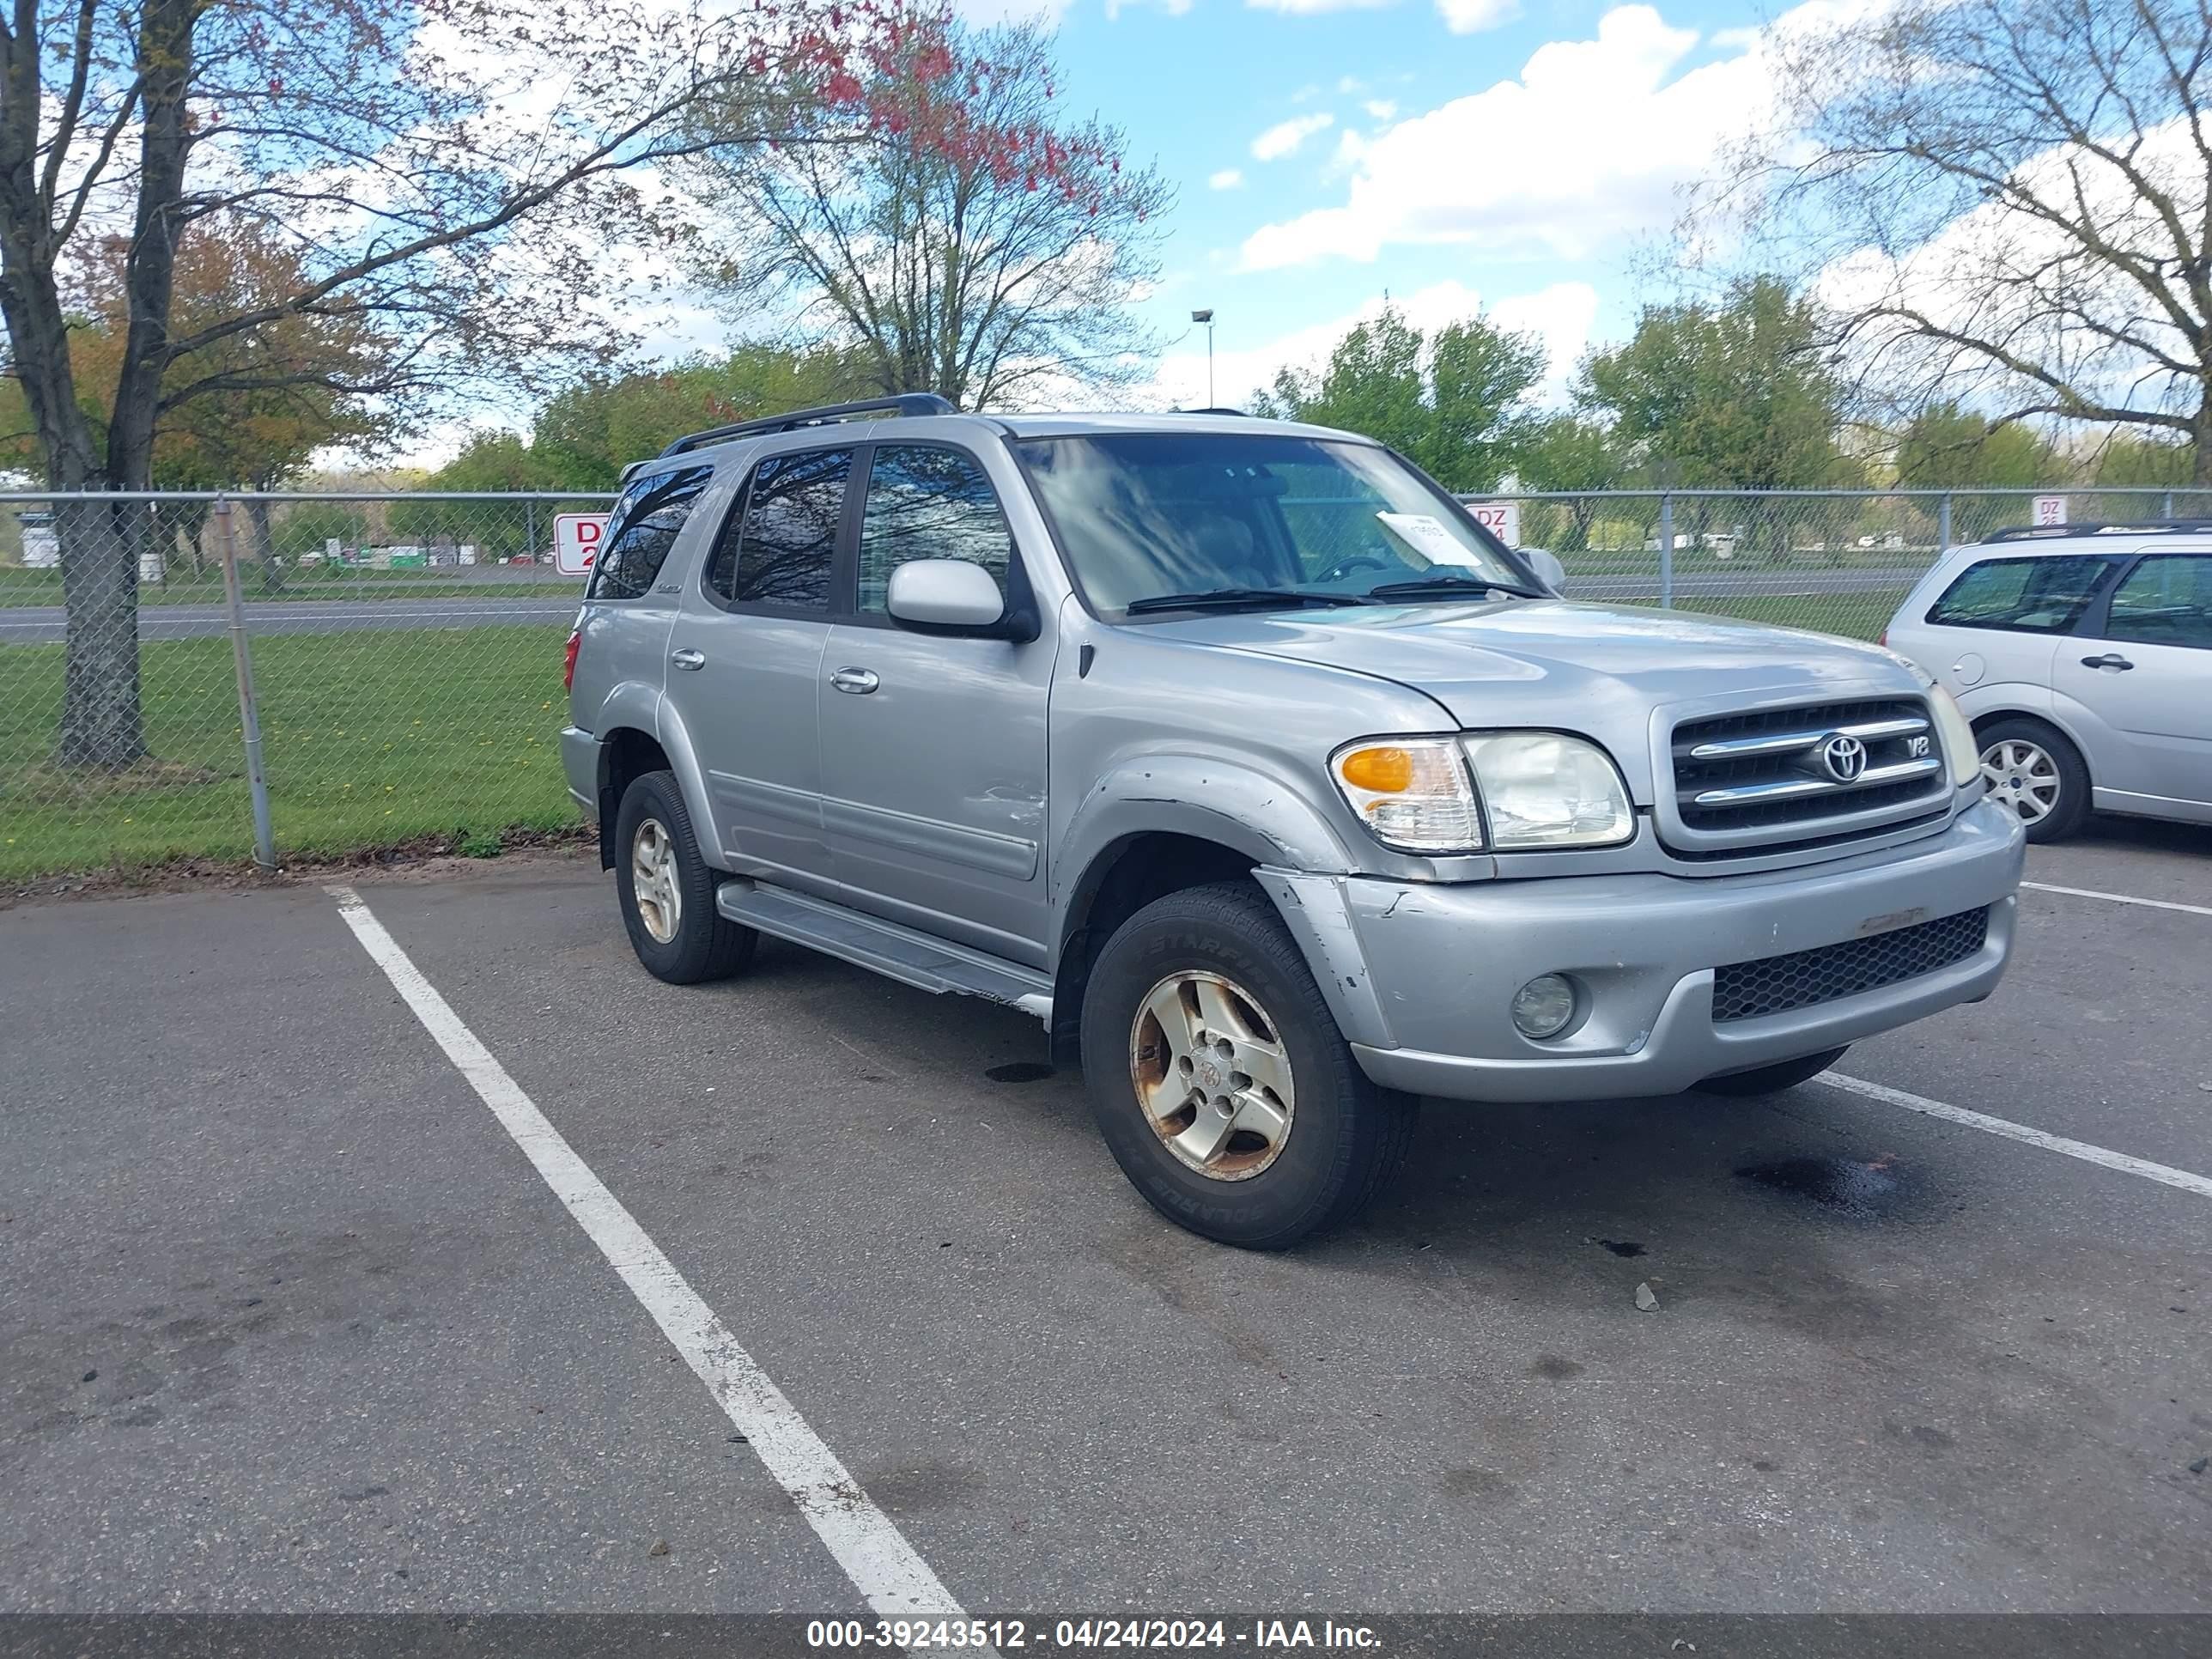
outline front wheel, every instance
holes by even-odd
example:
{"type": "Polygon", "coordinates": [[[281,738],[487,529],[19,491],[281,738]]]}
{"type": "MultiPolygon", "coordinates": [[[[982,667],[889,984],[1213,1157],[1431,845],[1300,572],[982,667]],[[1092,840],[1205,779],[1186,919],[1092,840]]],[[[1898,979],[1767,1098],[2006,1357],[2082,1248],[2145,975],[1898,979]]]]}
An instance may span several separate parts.
{"type": "Polygon", "coordinates": [[[675,775],[663,770],[641,775],[630,782],[622,797],[616,828],[617,888],[623,921],[635,954],[649,972],[670,983],[687,984],[729,976],[747,965],[758,941],[755,931],[723,919],[715,907],[716,874],[702,855],[675,775]]]}
{"type": "Polygon", "coordinates": [[[1830,1068],[1847,1053],[1848,1044],[1819,1053],[1752,1070],[1730,1073],[1706,1079],[1697,1085],[1698,1091],[1727,1097],[1759,1097],[1780,1091],[1806,1082],[1830,1068]]]}
{"type": "Polygon", "coordinates": [[[2091,785],[2087,768],[2077,749],[2061,733],[2040,721],[2023,717],[1998,720],[1979,731],[1981,769],[1990,798],[2010,810],[2021,821],[2030,842],[2043,844],[2063,839],[2078,830],[2090,810],[2091,785]]]}
{"type": "Polygon", "coordinates": [[[1349,1219],[1370,1203],[1405,1156],[1416,1111],[1412,1099],[1375,1085],[1358,1067],[1297,945],[1264,894],[1241,881],[1185,890],[1148,904],[1113,933],[1094,964],[1085,995],[1081,1030],[1087,1088],[1102,1134],[1127,1178],[1162,1214],[1193,1232],[1245,1249],[1279,1249],[1349,1219]]]}

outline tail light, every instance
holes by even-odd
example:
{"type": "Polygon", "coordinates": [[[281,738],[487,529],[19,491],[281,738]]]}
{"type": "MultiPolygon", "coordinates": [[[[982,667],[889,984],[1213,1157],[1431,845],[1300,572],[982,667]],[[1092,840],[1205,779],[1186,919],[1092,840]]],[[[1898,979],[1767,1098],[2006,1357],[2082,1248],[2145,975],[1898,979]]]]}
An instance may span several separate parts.
{"type": "Polygon", "coordinates": [[[580,640],[580,631],[572,630],[565,643],[563,678],[564,690],[572,690],[574,676],[580,640]]]}
{"type": "Polygon", "coordinates": [[[1887,629],[1886,625],[1879,636],[1878,643],[1887,649],[1887,629]]]}

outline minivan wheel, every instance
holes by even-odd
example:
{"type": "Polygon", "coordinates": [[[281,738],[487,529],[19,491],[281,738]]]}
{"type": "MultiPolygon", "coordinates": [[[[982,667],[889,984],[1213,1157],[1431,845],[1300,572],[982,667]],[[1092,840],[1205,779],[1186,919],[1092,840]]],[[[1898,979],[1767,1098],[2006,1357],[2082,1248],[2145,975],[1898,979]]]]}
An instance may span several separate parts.
{"type": "Polygon", "coordinates": [[[616,824],[616,872],[622,913],[629,937],[641,963],[655,976],[671,983],[686,984],[730,976],[748,963],[758,942],[756,932],[720,917],[714,902],[717,876],[702,857],[674,774],[663,770],[641,775],[630,782],[621,800],[616,824]]]}
{"type": "Polygon", "coordinates": [[[1699,1092],[1734,1097],[1759,1097],[1780,1091],[1806,1082],[1830,1068],[1846,1054],[1849,1044],[1818,1053],[1759,1068],[1710,1078],[1695,1085],[1699,1092]]]}
{"type": "Polygon", "coordinates": [[[1990,797],[2020,817],[2030,842],[2047,844],[2076,832],[2089,811],[2091,787],[2087,769],[2077,750],[2063,735],[2041,721],[2022,717],[2000,720],[1980,729],[1981,769],[1990,797]]]}
{"type": "Polygon", "coordinates": [[[1417,1111],[1412,1098],[1377,1087],[1360,1071],[1301,954],[1268,899],[1240,881],[1182,890],[1148,904],[1113,933],[1091,968],[1081,1012],[1086,1086],[1101,1133],[1129,1181],[1165,1217],[1198,1234],[1245,1249],[1279,1249],[1351,1218],[1369,1205],[1404,1158],[1417,1111]]]}

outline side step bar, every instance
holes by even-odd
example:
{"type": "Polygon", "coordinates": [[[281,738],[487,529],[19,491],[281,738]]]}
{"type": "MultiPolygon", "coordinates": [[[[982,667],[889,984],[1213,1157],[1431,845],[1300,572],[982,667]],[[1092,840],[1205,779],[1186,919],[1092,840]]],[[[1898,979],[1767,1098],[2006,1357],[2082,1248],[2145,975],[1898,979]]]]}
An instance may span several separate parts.
{"type": "Polygon", "coordinates": [[[821,951],[930,993],[974,995],[1022,1009],[1050,1024],[1054,981],[1042,972],[822,900],[732,877],[718,886],[715,906],[723,917],[767,934],[821,951]]]}

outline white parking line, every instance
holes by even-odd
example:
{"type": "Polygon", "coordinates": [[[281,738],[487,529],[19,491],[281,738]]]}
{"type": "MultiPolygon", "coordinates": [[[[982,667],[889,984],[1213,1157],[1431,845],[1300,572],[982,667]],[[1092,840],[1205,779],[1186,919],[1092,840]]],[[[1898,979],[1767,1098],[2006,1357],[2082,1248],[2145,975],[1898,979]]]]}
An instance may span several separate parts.
{"type": "Polygon", "coordinates": [[[2130,1174],[2212,1199],[2212,1178],[2101,1147],[1851,1076],[1829,1072],[1821,1073],[1816,1081],[1893,1106],[1978,1129],[2121,1172],[2130,1174]]]}
{"type": "Polygon", "coordinates": [[[701,1380],[876,1613],[889,1617],[964,1618],[962,1608],[920,1556],[611,1192],[605,1187],[415,965],[351,887],[331,886],[344,921],[454,1066],[473,1088],[701,1380]]]}
{"type": "Polygon", "coordinates": [[[2024,889],[2212,917],[2212,907],[2146,898],[2094,890],[2088,890],[2024,880],[2019,884],[2024,889]]]}

